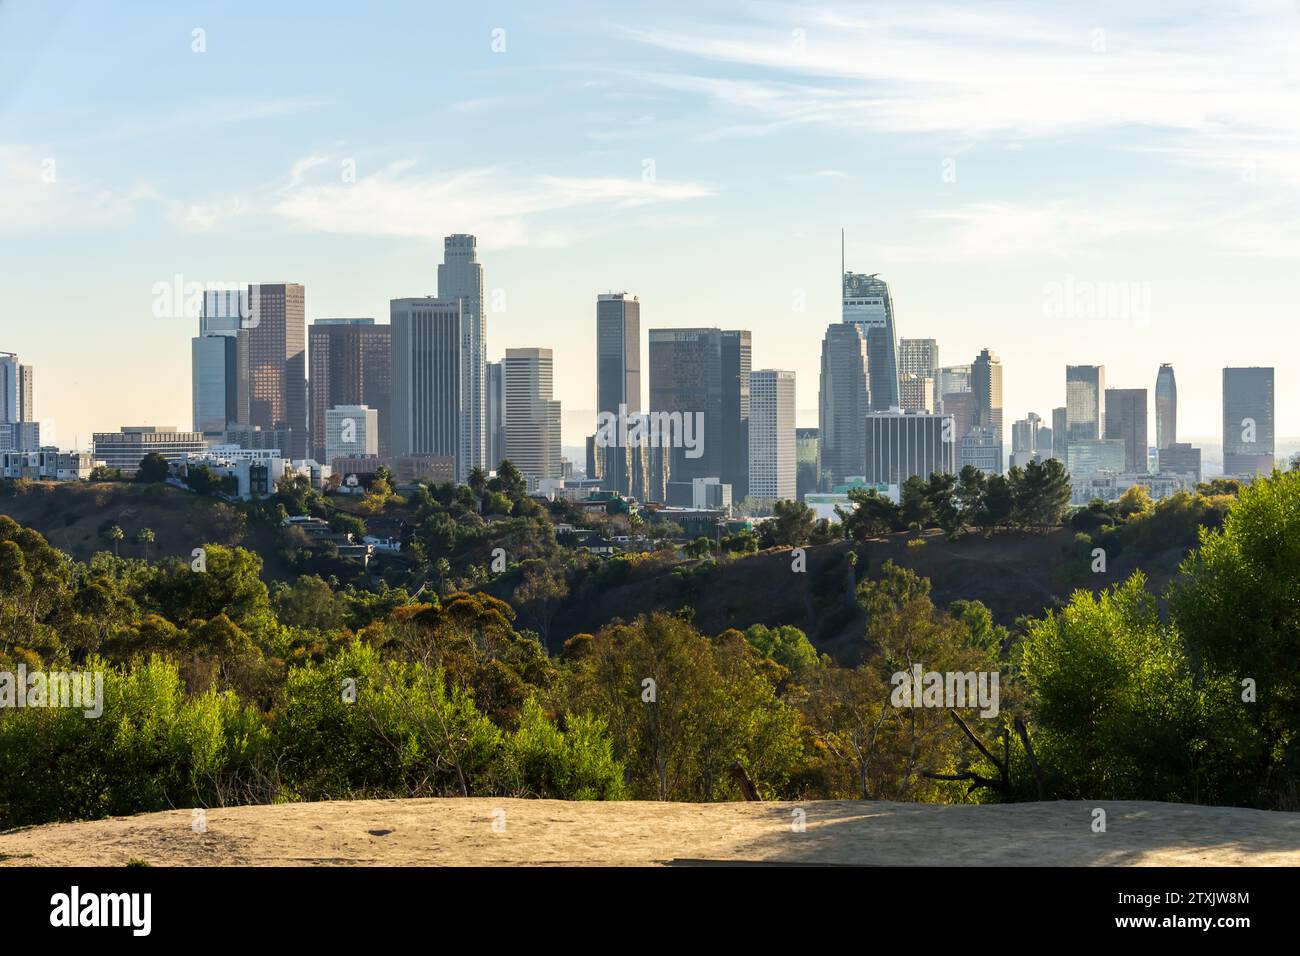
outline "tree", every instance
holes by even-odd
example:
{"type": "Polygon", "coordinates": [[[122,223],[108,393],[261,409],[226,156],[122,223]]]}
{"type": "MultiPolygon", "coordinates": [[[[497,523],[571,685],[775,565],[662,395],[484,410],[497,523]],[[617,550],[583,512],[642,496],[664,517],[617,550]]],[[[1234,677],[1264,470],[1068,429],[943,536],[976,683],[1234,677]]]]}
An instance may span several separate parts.
{"type": "Polygon", "coordinates": [[[481,503],[488,486],[488,474],[481,466],[475,466],[470,472],[467,478],[467,483],[468,487],[473,494],[481,511],[481,503]]]}
{"type": "Polygon", "coordinates": [[[933,511],[928,495],[928,486],[925,480],[913,474],[903,483],[900,493],[900,516],[905,526],[920,531],[929,525],[933,517],[933,511]]]}
{"type": "Polygon", "coordinates": [[[156,452],[150,452],[143,457],[136,474],[135,480],[140,483],[157,483],[165,481],[169,474],[169,466],[167,460],[160,454],[156,452]]]}
{"type": "Polygon", "coordinates": [[[502,493],[514,503],[527,496],[527,481],[515,465],[508,460],[503,460],[497,470],[496,477],[489,482],[488,486],[491,490],[502,493]]]}
{"type": "Polygon", "coordinates": [[[107,536],[113,543],[115,557],[119,556],[118,548],[119,542],[124,539],[125,533],[120,526],[114,524],[107,530],[107,536]]]}
{"type": "Polygon", "coordinates": [[[136,534],[136,541],[143,545],[144,561],[148,565],[149,550],[149,546],[155,539],[155,534],[153,530],[149,528],[143,528],[136,534]]]}
{"type": "Polygon", "coordinates": [[[950,538],[954,538],[960,530],[961,519],[956,497],[956,476],[945,473],[931,473],[926,486],[926,499],[932,520],[950,538]]]}
{"type": "Polygon", "coordinates": [[[534,560],[527,563],[523,570],[523,580],[513,593],[514,602],[529,613],[544,641],[548,640],[550,624],[570,591],[565,577],[542,561],[534,560]]]}
{"type": "Polygon", "coordinates": [[[852,488],[847,492],[850,504],[855,507],[850,512],[836,506],[836,513],[839,517],[844,537],[854,541],[861,541],[893,530],[901,524],[899,507],[887,498],[878,494],[876,489],[852,488]]]}
{"type": "Polygon", "coordinates": [[[960,521],[963,525],[979,526],[987,486],[985,475],[976,467],[968,464],[962,467],[959,474],[957,487],[954,494],[959,511],[960,521]]]}
{"type": "Polygon", "coordinates": [[[997,474],[987,477],[976,524],[987,535],[991,535],[993,531],[1007,523],[1012,516],[1014,508],[1014,499],[1010,483],[1006,477],[997,474]]]}
{"type": "Polygon", "coordinates": [[[790,500],[778,500],[773,505],[773,517],[762,524],[761,528],[765,543],[769,546],[783,546],[798,547],[808,544],[816,521],[816,516],[812,509],[802,502],[790,500]]]}

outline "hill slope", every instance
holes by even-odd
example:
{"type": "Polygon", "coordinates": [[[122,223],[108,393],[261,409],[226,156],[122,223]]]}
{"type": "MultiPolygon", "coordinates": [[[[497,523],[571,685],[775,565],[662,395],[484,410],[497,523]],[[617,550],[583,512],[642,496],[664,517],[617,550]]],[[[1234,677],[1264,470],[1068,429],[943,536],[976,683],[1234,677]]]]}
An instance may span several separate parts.
{"type": "Polygon", "coordinates": [[[1106,802],[1107,832],[1091,832],[1093,804],[1078,802],[948,806],[840,801],[792,803],[690,804],[642,802],[578,802],[469,798],[389,800],[248,806],[206,811],[206,832],[194,832],[189,809],[0,833],[0,866],[67,865],[120,866],[137,859],[155,865],[661,865],[736,862],[897,865],[1300,865],[1300,814],[1145,802],[1106,802]],[[795,809],[806,811],[806,830],[796,833],[791,826],[795,809]],[[493,822],[504,819],[504,832],[493,832],[493,822]]]}

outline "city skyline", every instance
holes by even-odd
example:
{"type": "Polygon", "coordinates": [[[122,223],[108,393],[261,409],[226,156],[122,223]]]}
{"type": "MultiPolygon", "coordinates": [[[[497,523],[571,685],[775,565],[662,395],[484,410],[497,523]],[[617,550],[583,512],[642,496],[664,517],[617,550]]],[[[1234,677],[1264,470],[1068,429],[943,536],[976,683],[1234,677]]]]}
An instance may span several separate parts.
{"type": "Polygon", "coordinates": [[[154,314],[155,288],[175,279],[242,286],[287,277],[307,288],[307,317],[385,315],[390,298],[432,292],[445,236],[474,233],[484,269],[488,360],[517,344],[552,347],[567,448],[581,444],[595,358],[588,304],[596,293],[628,287],[641,294],[642,328],[719,326],[718,309],[734,310],[754,336],[753,365],[796,371],[798,424],[815,425],[820,335],[839,315],[840,228],[846,229],[845,268],[889,282],[898,338],[936,338],[947,362],[995,349],[1006,369],[1005,406],[1013,417],[1064,405],[1058,368],[1068,363],[1106,364],[1111,385],[1150,389],[1160,362],[1179,369],[1181,435],[1219,435],[1221,367],[1276,364],[1278,438],[1300,434],[1300,383],[1287,372],[1297,349],[1283,303],[1298,295],[1294,118],[1300,99],[1294,80],[1276,79],[1272,97],[1238,96],[1260,72],[1282,78],[1299,26],[1293,11],[1255,4],[1246,18],[1212,13],[1190,24],[1106,4],[1080,12],[977,8],[941,27],[928,5],[886,7],[867,25],[825,8],[735,7],[724,30],[698,9],[668,3],[653,20],[579,4],[558,14],[509,5],[487,15],[396,4],[383,16],[322,4],[308,21],[289,11],[222,11],[191,4],[146,13],[6,4],[0,12],[6,136],[0,147],[0,271],[11,309],[43,320],[11,323],[2,345],[42,371],[38,412],[65,445],[123,424],[189,422],[191,316],[154,314]],[[188,150],[185,165],[170,158],[191,143],[251,138],[259,147],[230,164],[223,150],[188,150]],[[433,97],[419,50],[436,36],[446,48],[433,97]],[[59,64],[101,62],[104,35],[114,35],[115,72],[65,71],[59,64]],[[343,78],[329,65],[343,59],[370,66],[343,78]],[[444,145],[472,126],[451,158],[444,145]],[[123,372],[104,388],[104,362],[123,372]]]}

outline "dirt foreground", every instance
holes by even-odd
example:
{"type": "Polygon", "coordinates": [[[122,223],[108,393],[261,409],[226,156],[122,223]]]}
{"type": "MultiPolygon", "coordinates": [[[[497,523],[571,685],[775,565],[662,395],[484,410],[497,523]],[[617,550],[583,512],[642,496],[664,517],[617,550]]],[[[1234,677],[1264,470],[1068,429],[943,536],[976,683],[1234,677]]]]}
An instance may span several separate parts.
{"type": "Polygon", "coordinates": [[[0,834],[0,866],[121,866],[136,860],[158,866],[361,865],[685,865],[743,863],[849,865],[1300,865],[1300,814],[1142,802],[1055,802],[998,806],[951,806],[838,801],[702,804],[639,802],[577,802],[475,798],[348,801],[210,809],[197,833],[193,811],[179,810],[89,822],[44,826],[0,834]],[[1099,806],[1106,810],[1106,832],[1093,832],[1093,810],[1099,806]]]}

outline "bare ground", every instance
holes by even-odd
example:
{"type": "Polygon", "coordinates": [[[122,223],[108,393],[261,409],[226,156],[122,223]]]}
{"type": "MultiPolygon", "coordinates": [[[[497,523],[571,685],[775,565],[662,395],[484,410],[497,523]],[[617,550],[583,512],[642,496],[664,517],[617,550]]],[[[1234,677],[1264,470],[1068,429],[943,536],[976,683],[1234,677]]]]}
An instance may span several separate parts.
{"type": "Polygon", "coordinates": [[[120,866],[134,860],[160,866],[359,865],[680,865],[753,862],[837,865],[1300,865],[1300,814],[1145,802],[1054,802],[990,806],[946,806],[843,801],[701,804],[641,802],[591,802],[474,798],[346,801],[207,809],[205,832],[194,832],[190,809],[0,833],[0,866],[66,865],[120,866]],[[1093,809],[1106,809],[1106,833],[1093,833],[1093,809]],[[795,832],[796,809],[806,812],[806,830],[795,832]]]}

